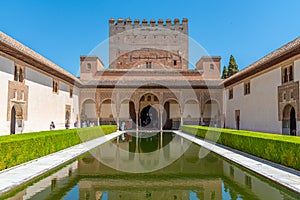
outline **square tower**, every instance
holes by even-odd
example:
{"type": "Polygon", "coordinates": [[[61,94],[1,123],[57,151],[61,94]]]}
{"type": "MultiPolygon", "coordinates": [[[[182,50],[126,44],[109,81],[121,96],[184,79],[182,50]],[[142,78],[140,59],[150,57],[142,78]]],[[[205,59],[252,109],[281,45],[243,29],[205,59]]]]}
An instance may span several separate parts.
{"type": "Polygon", "coordinates": [[[110,19],[109,22],[109,69],[159,69],[166,68],[182,70],[188,70],[188,19],[184,18],[181,24],[179,19],[174,19],[173,24],[170,18],[164,22],[161,18],[157,21],[153,20],[153,19],[149,22],[145,19],[141,21],[135,18],[134,22],[129,18],[124,20],[120,18],[118,20],[110,19]]]}

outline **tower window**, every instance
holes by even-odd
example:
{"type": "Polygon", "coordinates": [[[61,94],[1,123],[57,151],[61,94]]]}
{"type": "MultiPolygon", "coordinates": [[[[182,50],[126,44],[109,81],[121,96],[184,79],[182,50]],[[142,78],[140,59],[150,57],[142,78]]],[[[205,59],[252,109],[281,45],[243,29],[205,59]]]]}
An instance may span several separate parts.
{"type": "Polygon", "coordinates": [[[174,60],[174,66],[178,65],[177,64],[177,60],[174,60]]]}
{"type": "Polygon", "coordinates": [[[147,69],[151,69],[151,62],[146,62],[146,67],[147,69]]]}
{"type": "Polygon", "coordinates": [[[15,65],[14,76],[14,80],[19,82],[23,82],[24,81],[25,73],[24,69],[21,67],[15,65]]]}
{"type": "Polygon", "coordinates": [[[282,83],[286,83],[294,80],[294,72],[292,64],[291,66],[285,67],[282,68],[282,83]]]}
{"type": "Polygon", "coordinates": [[[73,96],[73,89],[70,85],[70,98],[74,97],[73,96]]]}
{"type": "Polygon", "coordinates": [[[246,95],[250,94],[250,82],[248,82],[244,84],[244,95],[246,95]]]}
{"type": "Polygon", "coordinates": [[[58,81],[54,80],[53,81],[53,93],[58,93],[58,81]]]}
{"type": "Polygon", "coordinates": [[[210,64],[210,69],[213,70],[214,70],[214,64],[210,64]]]}
{"type": "Polygon", "coordinates": [[[89,62],[87,65],[87,71],[91,71],[91,64],[89,62]]]}
{"type": "Polygon", "coordinates": [[[233,89],[229,89],[229,99],[233,99],[233,89]]]}

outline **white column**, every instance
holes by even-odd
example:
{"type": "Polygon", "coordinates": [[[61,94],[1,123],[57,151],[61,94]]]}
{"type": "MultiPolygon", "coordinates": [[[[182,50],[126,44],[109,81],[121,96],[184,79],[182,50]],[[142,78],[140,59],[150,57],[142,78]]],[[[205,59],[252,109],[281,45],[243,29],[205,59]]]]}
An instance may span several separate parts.
{"type": "Polygon", "coordinates": [[[138,124],[139,126],[138,121],[139,121],[138,116],[138,112],[136,112],[136,131],[138,131],[138,124]]]}
{"type": "Polygon", "coordinates": [[[200,120],[200,125],[203,125],[203,113],[201,113],[200,120]]]}
{"type": "Polygon", "coordinates": [[[160,130],[162,133],[163,129],[163,124],[162,120],[163,116],[163,111],[160,111],[160,130]]]}
{"type": "Polygon", "coordinates": [[[116,121],[117,125],[117,129],[118,131],[120,127],[119,118],[119,113],[117,113],[117,123],[116,121]]]}
{"type": "Polygon", "coordinates": [[[183,113],[181,113],[180,116],[180,121],[181,119],[180,125],[183,126],[183,113]]]}

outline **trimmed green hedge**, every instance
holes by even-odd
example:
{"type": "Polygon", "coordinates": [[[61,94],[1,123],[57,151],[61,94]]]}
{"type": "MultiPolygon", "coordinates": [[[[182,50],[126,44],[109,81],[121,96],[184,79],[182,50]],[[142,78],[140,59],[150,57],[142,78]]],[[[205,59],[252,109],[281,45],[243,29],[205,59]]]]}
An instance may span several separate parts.
{"type": "Polygon", "coordinates": [[[116,126],[108,126],[93,127],[78,129],[57,130],[28,133],[12,135],[4,136],[0,136],[0,170],[1,170],[23,163],[52,153],[61,150],[78,144],[116,131],[116,126]]]}
{"type": "Polygon", "coordinates": [[[181,129],[184,132],[199,136],[199,137],[218,142],[218,143],[253,155],[267,160],[300,170],[300,137],[266,133],[239,130],[223,129],[207,127],[197,126],[182,126],[181,129]]]}

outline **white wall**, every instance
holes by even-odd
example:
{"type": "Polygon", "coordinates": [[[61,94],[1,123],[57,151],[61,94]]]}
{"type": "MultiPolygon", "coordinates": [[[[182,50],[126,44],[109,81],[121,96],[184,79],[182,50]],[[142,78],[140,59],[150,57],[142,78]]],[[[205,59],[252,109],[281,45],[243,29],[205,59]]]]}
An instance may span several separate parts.
{"type": "Polygon", "coordinates": [[[10,131],[10,121],[7,121],[7,111],[8,91],[8,81],[14,79],[14,63],[11,61],[1,56],[0,57],[0,87],[1,85],[0,92],[0,135],[4,135],[9,133],[10,131]]]}
{"type": "Polygon", "coordinates": [[[282,69],[278,68],[251,79],[250,84],[251,91],[249,95],[244,95],[244,83],[241,83],[233,87],[233,99],[229,100],[228,97],[228,87],[226,90],[227,94],[226,103],[226,127],[231,128],[236,128],[235,116],[235,110],[240,110],[240,129],[268,132],[275,133],[281,133],[281,121],[278,121],[278,111],[277,88],[281,83],[281,70],[282,69]]]}
{"type": "MultiPolygon", "coordinates": [[[[28,97],[28,102],[27,119],[24,123],[24,128],[23,132],[31,132],[36,131],[49,130],[51,121],[55,121],[56,129],[65,129],[65,117],[66,105],[71,105],[71,115],[70,124],[72,128],[79,111],[78,88],[74,87],[73,90],[73,98],[70,98],[69,93],[69,85],[59,80],[59,87],[60,89],[58,94],[54,94],[52,91],[52,78],[46,75],[32,69],[25,65],[26,69],[25,76],[25,85],[29,86],[28,97]]],[[[8,59],[0,56],[0,86],[1,84],[0,97],[0,135],[8,135],[10,132],[10,121],[7,121],[7,112],[8,90],[8,82],[14,80],[14,61],[8,59]]]]}
{"type": "Polygon", "coordinates": [[[69,86],[61,81],[59,83],[59,90],[58,94],[52,92],[52,78],[45,75],[39,72],[33,70],[27,67],[26,70],[26,75],[25,84],[29,86],[28,103],[28,120],[24,124],[24,132],[30,132],[44,130],[49,130],[49,128],[51,121],[54,121],[56,129],[61,129],[65,128],[65,119],[66,105],[71,105],[71,115],[70,124],[72,128],[76,118],[77,113],[78,115],[78,92],[76,92],[77,88],[76,87],[72,98],[70,98],[69,90],[69,86]]]}

